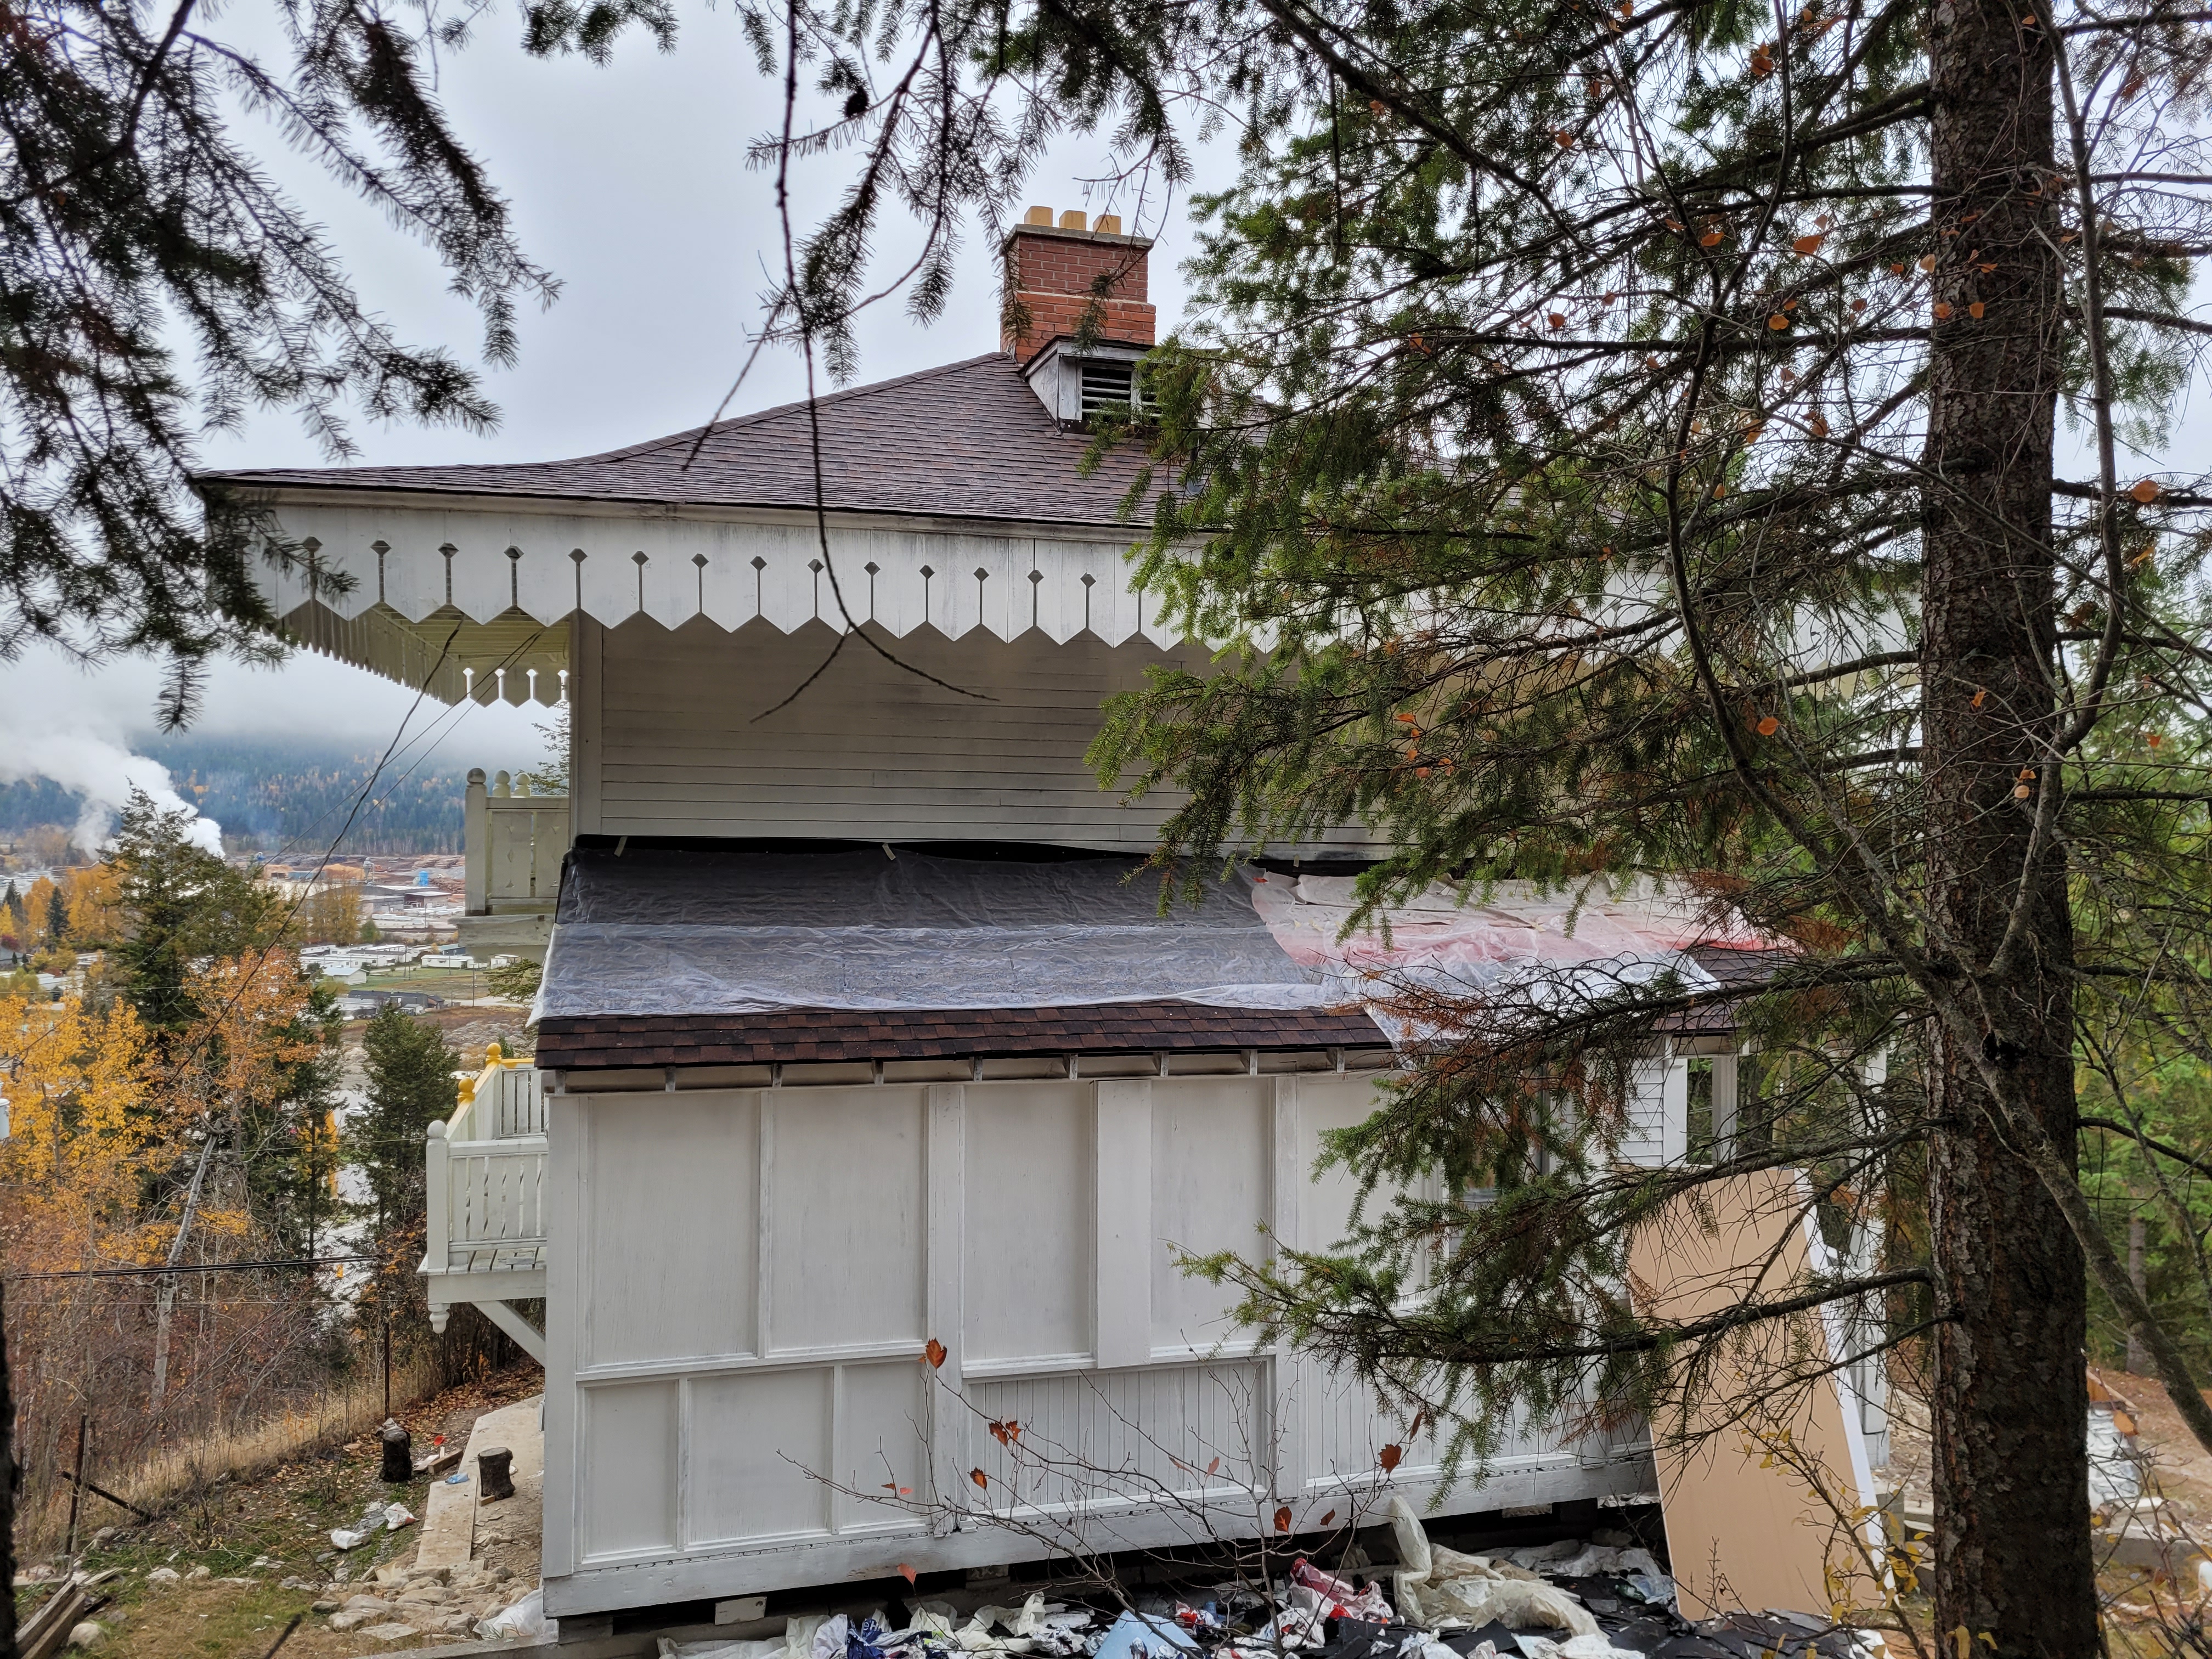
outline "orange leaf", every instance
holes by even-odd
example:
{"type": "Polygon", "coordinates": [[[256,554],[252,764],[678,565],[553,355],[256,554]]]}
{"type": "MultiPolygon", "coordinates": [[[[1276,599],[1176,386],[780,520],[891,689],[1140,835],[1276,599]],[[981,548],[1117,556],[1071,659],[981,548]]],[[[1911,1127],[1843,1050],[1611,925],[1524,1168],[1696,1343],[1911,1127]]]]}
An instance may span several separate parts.
{"type": "Polygon", "coordinates": [[[1549,326],[1555,330],[1562,329],[1565,326],[1567,319],[1563,313],[1553,313],[1547,317],[1549,326]]]}
{"type": "Polygon", "coordinates": [[[1004,1446],[1008,1441],[1008,1434],[1006,1424],[1000,1421],[993,1420],[988,1425],[988,1431],[996,1440],[1004,1446]]]}
{"type": "Polygon", "coordinates": [[[1970,704],[1971,708],[1978,709],[1983,706],[1988,695],[1986,688],[1978,688],[1970,704]]]}
{"type": "Polygon", "coordinates": [[[2162,741],[2161,734],[2155,732],[2152,732],[2146,735],[2146,742],[2149,747],[2155,748],[2160,746],[2162,741]]]}
{"type": "Polygon", "coordinates": [[[911,1585],[917,1582],[917,1571],[912,1564],[901,1563],[896,1570],[911,1585]]]}
{"type": "Polygon", "coordinates": [[[1890,272],[1894,275],[1903,275],[1906,267],[1901,263],[1893,262],[1889,266],[1890,272]]]}
{"type": "Polygon", "coordinates": [[[2147,478],[2137,483],[2130,492],[2132,498],[2140,504],[2149,504],[2156,501],[2160,492],[2160,486],[2154,480],[2147,478]]]}
{"type": "Polygon", "coordinates": [[[1772,58],[1762,48],[1753,53],[1750,60],[1750,66],[1754,76],[1763,77],[1771,73],[1774,66],[1772,58]]]}
{"type": "Polygon", "coordinates": [[[1402,1460],[1402,1448],[1393,1443],[1382,1448],[1378,1455],[1379,1465],[1386,1473],[1394,1470],[1402,1460]]]}
{"type": "Polygon", "coordinates": [[[1719,244],[1723,239],[1723,233],[1716,229],[1706,232],[1699,240],[1699,246],[1711,247],[1719,244]]]}
{"type": "Polygon", "coordinates": [[[1937,301],[1933,307],[1934,316],[1938,321],[1946,320],[1951,316],[1953,308],[1948,302],[1937,301]]]}
{"type": "Polygon", "coordinates": [[[2021,799],[2026,799],[2030,798],[2032,792],[2028,785],[2024,783],[2016,785],[2013,792],[2015,798],[2021,799]]]}
{"type": "MultiPolygon", "coordinates": [[[[1408,1435],[1410,1438],[1418,1437],[1425,1419],[1425,1407],[1417,1408],[1416,1413],[1408,1428],[1408,1435]]],[[[1609,554],[1611,550],[1609,546],[1603,550],[1609,554]]]]}
{"type": "Polygon", "coordinates": [[[971,1470],[969,1479],[980,1489],[988,1490],[988,1479],[984,1471],[978,1468],[971,1470]]]}
{"type": "Polygon", "coordinates": [[[1816,411],[1811,416],[1808,423],[1810,430],[1816,438],[1826,436],[1830,428],[1825,416],[1816,411]]]}
{"type": "Polygon", "coordinates": [[[1555,143],[1563,149],[1571,148],[1574,142],[1573,135],[1568,129],[1556,130],[1553,135],[1555,143]]]}
{"type": "Polygon", "coordinates": [[[1332,1523],[1335,1517],[1336,1512],[1334,1509],[1325,1513],[1322,1519],[1321,1524],[1325,1527],[1332,1523]]]}
{"type": "Polygon", "coordinates": [[[1779,721],[1775,716],[1768,715],[1759,720],[1756,729],[1759,734],[1763,737],[1771,737],[1778,729],[1779,721]]]}
{"type": "Polygon", "coordinates": [[[1801,255],[1810,256],[1818,252],[1825,241],[1825,234],[1810,234],[1796,238],[1791,244],[1794,252],[1801,255]]]}
{"type": "Polygon", "coordinates": [[[1217,1473],[1221,1461],[1218,1455],[1209,1462],[1206,1473],[1210,1477],[1217,1473]]]}
{"type": "Polygon", "coordinates": [[[1279,1533],[1286,1533],[1290,1531],[1292,1521],[1292,1512],[1290,1507],[1286,1505],[1278,1509],[1273,1516],[1274,1528],[1279,1533]]]}
{"type": "Polygon", "coordinates": [[[941,1342],[933,1338],[927,1342],[925,1351],[926,1360],[933,1369],[940,1368],[948,1356],[948,1351],[941,1342]]]}
{"type": "Polygon", "coordinates": [[[1009,1419],[1006,1425],[1008,1438],[1012,1441],[1018,1441],[1021,1427],[1018,1420],[1009,1419]]]}
{"type": "Polygon", "coordinates": [[[1727,493],[1727,486],[1723,483],[1716,483],[1712,493],[1715,500],[1724,498],[1727,493]]]}
{"type": "Polygon", "coordinates": [[[1932,272],[1936,268],[1937,262],[1936,257],[1931,253],[1922,257],[1918,262],[1918,267],[1923,272],[1932,272]]]}
{"type": "Polygon", "coordinates": [[[1779,312],[1770,315],[1768,321],[1770,330],[1779,331],[1787,329],[1790,324],[1790,318],[1779,312]]]}
{"type": "Polygon", "coordinates": [[[1867,309],[1867,302],[1863,297],[1852,300],[1850,309],[1855,313],[1862,313],[1867,309]]]}
{"type": "Polygon", "coordinates": [[[1971,318],[1976,320],[1981,320],[1985,313],[1985,303],[1978,301],[1969,303],[1968,312],[1971,318]]]}

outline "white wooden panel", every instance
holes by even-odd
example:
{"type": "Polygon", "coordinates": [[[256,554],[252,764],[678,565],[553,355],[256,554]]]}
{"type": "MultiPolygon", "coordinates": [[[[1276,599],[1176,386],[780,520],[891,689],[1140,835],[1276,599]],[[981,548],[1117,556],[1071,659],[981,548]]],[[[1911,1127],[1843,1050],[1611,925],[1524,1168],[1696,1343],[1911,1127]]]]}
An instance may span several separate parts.
{"type": "Polygon", "coordinates": [[[839,1368],[834,1470],[838,1490],[831,1498],[838,1532],[917,1530],[921,1522],[890,1500],[926,1495],[927,1454],[923,1423],[929,1406],[924,1368],[908,1360],[878,1364],[848,1364],[839,1368]]]}
{"type": "Polygon", "coordinates": [[[1254,1256],[1265,1249],[1261,1229],[1270,1220],[1272,1082],[1258,1079],[1162,1080],[1152,1095],[1151,1340],[1155,1348],[1176,1346],[1208,1349],[1234,1332],[1224,1312],[1235,1297],[1227,1287],[1190,1276],[1177,1267],[1177,1249],[1200,1255],[1228,1249],[1254,1256]]]}
{"type": "Polygon", "coordinates": [[[1354,1126],[1373,1114],[1377,1104],[1373,1080],[1368,1078],[1299,1078],[1297,1086],[1297,1166],[1308,1179],[1299,1196],[1296,1242],[1299,1249],[1325,1252],[1346,1239],[1358,1190],[1357,1178],[1340,1164],[1316,1176],[1312,1173],[1322,1152],[1324,1132],[1354,1126]]]}
{"type": "MultiPolygon", "coordinates": [[[[1300,1403],[1306,1414],[1307,1455],[1314,1461],[1307,1474],[1306,1490],[1321,1494],[1371,1485],[1382,1474],[1381,1455],[1386,1446],[1397,1445],[1401,1458],[1396,1472],[1400,1480],[1412,1480],[1436,1473],[1441,1460],[1441,1444],[1426,1425],[1418,1437],[1407,1437],[1404,1424],[1380,1408],[1372,1390],[1349,1372],[1331,1373],[1310,1360],[1296,1361],[1300,1375],[1300,1403]]],[[[1518,1443],[1510,1437],[1500,1455],[1512,1455],[1518,1443]]]]}
{"type": "Polygon", "coordinates": [[[1102,1081],[1096,1085],[1096,1160],[1095,1207],[1096,1267],[1094,1354],[1099,1365],[1111,1367],[1140,1364],[1151,1358],[1151,1259],[1155,1245],[1152,1218],[1152,1085],[1148,1080],[1102,1081]]]}
{"type": "Polygon", "coordinates": [[[822,1535],[828,1531],[830,1494],[823,1479],[830,1471],[831,1374],[826,1368],[805,1369],[695,1378],[690,1382],[686,1534],[690,1545],[822,1535]]]}
{"type": "Polygon", "coordinates": [[[1625,1123],[1619,1154],[1626,1162],[1654,1168],[1669,1160],[1668,1123],[1670,1101],[1677,1109],[1673,1115],[1686,1133],[1686,1062],[1662,1054],[1639,1059],[1631,1064],[1624,1114],[1625,1123]]]}
{"type": "Polygon", "coordinates": [[[769,1180],[773,1219],[769,1328],[775,1350],[927,1340],[924,1324],[925,1127],[922,1091],[917,1088],[866,1087],[769,1092],[763,1097],[774,1121],[769,1180]]]}
{"type": "Polygon", "coordinates": [[[584,1264],[591,1304],[589,1363],[602,1364],[658,1358],[748,1353],[754,1349],[759,1101],[754,1093],[645,1093],[597,1097],[589,1110],[589,1166],[585,1182],[590,1243],[584,1264]]]}
{"type": "Polygon", "coordinates": [[[1139,646],[1115,651],[1094,640],[1055,647],[1035,632],[1008,644],[981,633],[954,645],[924,629],[891,645],[902,661],[989,700],[960,695],[915,677],[860,641],[848,641],[827,671],[792,705],[757,720],[820,667],[837,640],[826,627],[787,635],[757,623],[732,637],[690,628],[672,635],[648,623],[605,632],[599,806],[601,832],[916,840],[988,837],[1150,848],[1160,822],[1182,798],[1164,791],[1131,808],[1100,786],[1085,760],[1108,696],[1140,684],[1147,665],[1182,659],[1139,646]]]}
{"type": "Polygon", "coordinates": [[[1209,1365],[1182,1364],[974,1383],[969,1392],[977,1411],[993,1420],[1018,1422],[1027,1462],[989,1436],[981,1437],[975,1456],[991,1482],[985,1502],[996,1510],[1017,1502],[1047,1509],[1157,1499],[1161,1493],[1226,1491],[1264,1482],[1273,1422],[1263,1361],[1209,1365]]]}
{"type": "Polygon", "coordinates": [[[965,1182],[968,1199],[964,1231],[965,1364],[1088,1354],[1092,1347],[1093,1089],[1075,1084],[972,1090],[969,1096],[965,1127],[965,1182]]]}
{"type": "Polygon", "coordinates": [[[691,1544],[732,1544],[783,1537],[817,1537],[830,1530],[830,1492],[822,1479],[830,1473],[830,1370],[807,1367],[795,1371],[763,1371],[748,1376],[706,1376],[690,1380],[690,1467],[686,1468],[686,1542],[691,1544]]]}
{"type": "Polygon", "coordinates": [[[678,1383],[673,1381],[597,1386],[584,1389],[581,1526],[584,1559],[673,1547],[676,1540],[678,1383]]]}

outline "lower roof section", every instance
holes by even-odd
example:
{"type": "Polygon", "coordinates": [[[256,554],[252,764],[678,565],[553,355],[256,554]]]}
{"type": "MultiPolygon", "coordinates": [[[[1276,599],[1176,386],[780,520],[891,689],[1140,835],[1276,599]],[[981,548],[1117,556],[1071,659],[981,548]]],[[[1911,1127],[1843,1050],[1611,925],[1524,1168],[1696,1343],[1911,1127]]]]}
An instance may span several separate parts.
{"type": "Polygon", "coordinates": [[[957,1059],[976,1060],[1044,1055],[1387,1048],[1387,1036],[1368,1015],[1357,1010],[1222,1008],[1172,1000],[1054,1007],[953,1010],[935,1012],[797,1009],[726,1015],[548,1017],[539,1024],[537,1065],[565,1071],[957,1059]]]}

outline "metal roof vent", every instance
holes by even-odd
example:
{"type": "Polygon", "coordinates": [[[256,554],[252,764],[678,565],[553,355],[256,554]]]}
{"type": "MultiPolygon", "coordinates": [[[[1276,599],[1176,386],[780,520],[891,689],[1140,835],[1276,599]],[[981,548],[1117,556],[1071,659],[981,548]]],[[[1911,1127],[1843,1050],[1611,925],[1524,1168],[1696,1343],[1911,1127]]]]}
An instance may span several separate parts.
{"type": "Polygon", "coordinates": [[[1127,415],[1132,404],[1133,382],[1133,366],[1127,362],[1085,359],[1080,365],[1080,416],[1085,422],[1109,410],[1127,415]]]}

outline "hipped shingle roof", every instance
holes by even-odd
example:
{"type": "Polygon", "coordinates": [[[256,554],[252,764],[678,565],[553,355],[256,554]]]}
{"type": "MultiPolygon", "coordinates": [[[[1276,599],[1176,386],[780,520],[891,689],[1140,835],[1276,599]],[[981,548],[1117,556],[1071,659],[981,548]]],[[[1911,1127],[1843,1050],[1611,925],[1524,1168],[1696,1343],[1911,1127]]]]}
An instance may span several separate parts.
{"type": "MultiPolygon", "coordinates": [[[[831,510],[1099,524],[1115,523],[1143,460],[1133,447],[1118,447],[1086,477],[1082,465],[1093,441],[1086,431],[1064,430],[1026,385],[1011,356],[996,353],[823,397],[815,405],[823,443],[823,503],[831,510]]],[[[594,456],[544,463],[258,470],[204,474],[201,482],[246,491],[301,489],[413,492],[673,505],[812,508],[817,496],[808,407],[799,402],[594,456]]]]}

